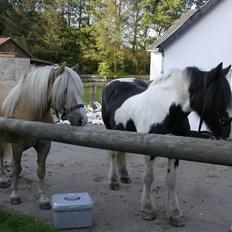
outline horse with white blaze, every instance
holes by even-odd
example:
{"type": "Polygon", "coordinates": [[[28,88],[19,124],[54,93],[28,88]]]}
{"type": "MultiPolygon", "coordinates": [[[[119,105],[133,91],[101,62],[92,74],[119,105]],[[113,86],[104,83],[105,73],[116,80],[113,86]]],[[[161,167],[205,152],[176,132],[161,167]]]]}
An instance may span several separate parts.
{"type": "MultiPolygon", "coordinates": [[[[225,139],[229,138],[231,127],[231,119],[229,116],[229,112],[231,100],[231,91],[226,76],[230,69],[230,66],[224,69],[222,62],[218,66],[209,71],[202,71],[196,67],[187,67],[182,70],[173,70],[166,74],[162,75],[152,82],[149,86],[143,81],[136,79],[121,79],[113,80],[104,87],[102,98],[102,115],[104,123],[107,129],[134,131],[145,133],[172,134],[182,136],[198,136],[198,134],[190,131],[190,126],[187,118],[190,112],[195,111],[208,126],[215,138],[220,139],[225,139]]],[[[184,224],[181,210],[178,202],[176,186],[177,171],[179,163],[178,159],[169,159],[166,176],[167,192],[166,211],[169,222],[175,226],[181,226],[184,224]]],[[[143,177],[144,185],[141,200],[141,209],[144,220],[153,220],[157,215],[157,211],[151,195],[151,188],[154,178],[153,167],[155,156],[160,154],[150,154],[153,156],[145,156],[145,168],[143,177]]],[[[131,182],[127,169],[125,154],[126,153],[111,151],[111,165],[109,175],[109,185],[111,189],[115,190],[119,189],[118,171],[122,182],[127,183],[131,182]]]]}

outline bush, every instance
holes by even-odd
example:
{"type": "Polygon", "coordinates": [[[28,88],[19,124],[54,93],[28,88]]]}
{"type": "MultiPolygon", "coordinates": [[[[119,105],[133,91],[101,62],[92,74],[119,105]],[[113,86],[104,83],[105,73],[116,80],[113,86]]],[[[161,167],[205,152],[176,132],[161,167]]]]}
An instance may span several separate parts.
{"type": "Polygon", "coordinates": [[[111,74],[112,72],[111,68],[113,68],[110,66],[112,65],[107,62],[101,62],[99,66],[98,71],[101,76],[107,76],[111,74]]]}

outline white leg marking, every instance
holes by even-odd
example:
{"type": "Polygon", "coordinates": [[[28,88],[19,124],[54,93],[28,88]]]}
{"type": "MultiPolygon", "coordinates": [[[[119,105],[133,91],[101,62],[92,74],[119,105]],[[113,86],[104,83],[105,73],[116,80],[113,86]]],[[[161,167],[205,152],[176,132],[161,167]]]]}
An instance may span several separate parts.
{"type": "Polygon", "coordinates": [[[114,190],[118,190],[119,188],[118,174],[117,159],[118,152],[114,151],[109,151],[109,155],[111,160],[110,162],[109,177],[109,185],[110,189],[114,190]]]}
{"type": "Polygon", "coordinates": [[[4,161],[4,150],[0,148],[0,187],[3,188],[7,187],[9,186],[8,177],[6,173],[6,171],[4,161]]]}
{"type": "Polygon", "coordinates": [[[13,205],[16,205],[21,203],[21,200],[18,194],[18,177],[22,170],[21,162],[22,152],[21,146],[19,144],[17,147],[17,144],[13,150],[13,157],[14,155],[13,162],[13,168],[12,173],[13,175],[12,190],[10,197],[10,200],[13,205]]]}
{"type": "Polygon", "coordinates": [[[45,142],[41,141],[39,142],[38,142],[37,146],[35,146],[37,153],[37,161],[38,165],[37,170],[37,174],[39,178],[39,184],[40,182],[39,191],[39,205],[41,209],[45,210],[50,208],[49,198],[47,197],[45,185],[46,167],[46,162],[47,156],[49,152],[51,144],[50,142],[45,142]]]}
{"type": "Polygon", "coordinates": [[[177,194],[177,179],[178,163],[179,162],[174,159],[169,159],[168,162],[167,173],[166,177],[167,193],[167,197],[166,208],[167,216],[171,224],[175,226],[183,226],[184,224],[181,210],[180,209],[177,194]]]}
{"type": "Polygon", "coordinates": [[[153,202],[151,194],[151,189],[154,177],[153,167],[154,161],[155,160],[151,160],[149,156],[145,156],[145,168],[143,176],[144,184],[143,191],[141,197],[141,207],[142,215],[145,220],[150,220],[154,219],[157,215],[157,211],[153,202]]]}

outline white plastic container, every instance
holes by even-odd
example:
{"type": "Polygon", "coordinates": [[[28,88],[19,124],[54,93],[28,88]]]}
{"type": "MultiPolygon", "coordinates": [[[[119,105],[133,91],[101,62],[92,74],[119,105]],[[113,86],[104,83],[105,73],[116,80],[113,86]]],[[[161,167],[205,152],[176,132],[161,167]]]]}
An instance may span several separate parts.
{"type": "Polygon", "coordinates": [[[93,201],[88,193],[66,193],[62,194],[54,194],[51,199],[53,214],[53,218],[54,224],[57,229],[82,228],[86,227],[90,227],[92,226],[93,214],[93,201]]]}

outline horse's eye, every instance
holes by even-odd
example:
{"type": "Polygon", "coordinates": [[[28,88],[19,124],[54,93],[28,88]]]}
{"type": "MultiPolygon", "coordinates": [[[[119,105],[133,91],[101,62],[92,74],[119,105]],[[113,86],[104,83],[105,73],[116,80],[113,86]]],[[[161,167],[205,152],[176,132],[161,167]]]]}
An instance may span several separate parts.
{"type": "Polygon", "coordinates": [[[218,119],[218,122],[223,125],[227,122],[226,121],[224,117],[222,117],[218,119]]]}

